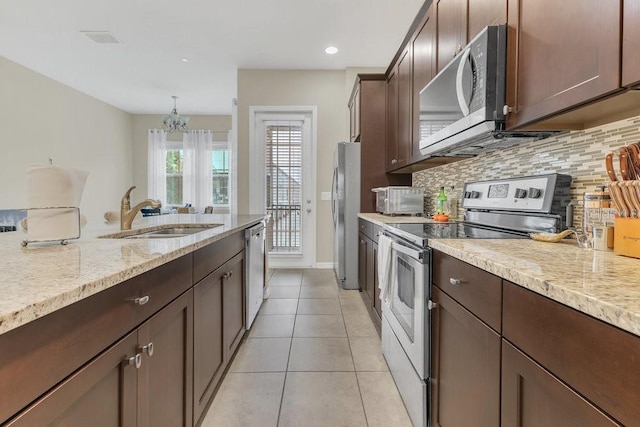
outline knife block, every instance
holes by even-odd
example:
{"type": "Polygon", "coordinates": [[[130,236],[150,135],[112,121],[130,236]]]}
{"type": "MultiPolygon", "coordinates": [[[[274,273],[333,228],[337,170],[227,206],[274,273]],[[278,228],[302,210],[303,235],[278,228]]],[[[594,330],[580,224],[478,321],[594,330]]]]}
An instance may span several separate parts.
{"type": "Polygon", "coordinates": [[[627,218],[615,217],[614,240],[614,253],[621,255],[637,258],[640,258],[640,218],[627,218]]]}

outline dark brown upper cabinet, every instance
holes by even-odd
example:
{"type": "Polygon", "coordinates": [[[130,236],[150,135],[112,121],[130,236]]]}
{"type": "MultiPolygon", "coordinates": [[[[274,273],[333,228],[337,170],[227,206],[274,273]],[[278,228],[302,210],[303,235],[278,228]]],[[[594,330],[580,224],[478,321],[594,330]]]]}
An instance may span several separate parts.
{"type": "Polygon", "coordinates": [[[397,66],[392,69],[387,79],[386,88],[386,161],[385,165],[387,171],[394,170],[397,166],[398,160],[397,156],[398,142],[398,76],[397,66]]]}
{"type": "Polygon", "coordinates": [[[507,103],[513,111],[507,117],[507,128],[517,128],[614,92],[620,89],[621,1],[579,0],[556,1],[552,0],[508,0],[508,29],[507,103]]]}
{"type": "Polygon", "coordinates": [[[436,51],[436,24],[434,7],[431,7],[427,13],[423,25],[418,30],[412,43],[413,51],[413,95],[413,134],[411,154],[411,162],[415,162],[424,159],[419,149],[420,133],[420,92],[435,75],[436,51]]]}
{"type": "Polygon", "coordinates": [[[437,22],[437,40],[438,44],[437,61],[437,70],[438,72],[457,55],[467,43],[467,0],[437,0],[436,4],[437,22]]]}
{"type": "Polygon", "coordinates": [[[469,42],[487,26],[494,25],[506,24],[507,20],[507,0],[468,0],[468,23],[467,27],[468,33],[468,37],[467,42],[469,42]]]}
{"type": "Polygon", "coordinates": [[[632,86],[640,83],[640,0],[624,0],[623,13],[623,25],[622,32],[623,36],[622,49],[622,86],[632,86]]]}
{"type": "Polygon", "coordinates": [[[386,152],[386,171],[390,172],[406,166],[410,162],[413,137],[412,121],[413,105],[412,89],[413,85],[412,78],[413,72],[411,43],[409,44],[400,57],[396,65],[387,80],[387,129],[386,152]]]}

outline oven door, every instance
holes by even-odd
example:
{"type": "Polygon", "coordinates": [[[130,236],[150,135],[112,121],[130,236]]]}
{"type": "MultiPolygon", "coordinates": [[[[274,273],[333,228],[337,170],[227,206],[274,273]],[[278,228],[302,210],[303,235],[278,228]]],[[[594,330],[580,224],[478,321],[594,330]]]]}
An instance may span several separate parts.
{"type": "Polygon", "coordinates": [[[427,323],[426,302],[429,297],[430,263],[431,253],[430,249],[411,247],[396,239],[393,244],[392,251],[393,275],[391,284],[393,292],[389,302],[383,308],[383,314],[397,337],[401,345],[421,379],[428,378],[428,365],[427,360],[429,327],[427,323]]]}

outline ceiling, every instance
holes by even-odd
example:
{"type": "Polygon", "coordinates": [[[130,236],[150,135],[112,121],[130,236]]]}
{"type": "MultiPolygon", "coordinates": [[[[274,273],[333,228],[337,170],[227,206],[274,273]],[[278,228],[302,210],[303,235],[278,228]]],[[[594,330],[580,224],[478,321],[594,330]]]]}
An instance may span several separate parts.
{"type": "Polygon", "coordinates": [[[183,114],[230,114],[232,100],[237,94],[237,69],[300,69],[327,70],[351,67],[388,67],[424,0],[187,0],[179,1],[157,0],[0,0],[0,55],[128,112],[135,114],[167,114],[172,107],[172,95],[178,95],[178,111],[183,114]],[[80,31],[110,31],[121,44],[96,44],[80,31]],[[334,55],[326,55],[323,50],[332,44],[340,50],[334,55]]]}

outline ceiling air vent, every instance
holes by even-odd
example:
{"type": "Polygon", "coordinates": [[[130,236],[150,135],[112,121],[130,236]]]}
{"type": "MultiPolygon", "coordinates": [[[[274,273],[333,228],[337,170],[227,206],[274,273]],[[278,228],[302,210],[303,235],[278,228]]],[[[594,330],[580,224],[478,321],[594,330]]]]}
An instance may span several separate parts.
{"type": "Polygon", "coordinates": [[[92,40],[97,43],[104,44],[118,44],[122,43],[109,32],[107,31],[81,31],[82,35],[83,34],[92,40]]]}

